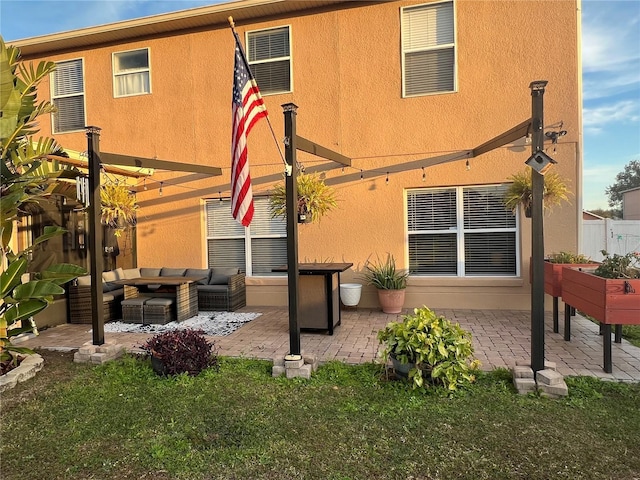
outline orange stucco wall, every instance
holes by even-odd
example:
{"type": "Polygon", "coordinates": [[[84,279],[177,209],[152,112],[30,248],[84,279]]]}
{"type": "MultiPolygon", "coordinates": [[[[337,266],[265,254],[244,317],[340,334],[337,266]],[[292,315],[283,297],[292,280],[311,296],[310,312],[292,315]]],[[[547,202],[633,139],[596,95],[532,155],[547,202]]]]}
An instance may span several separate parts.
{"type": "MultiPolygon", "coordinates": [[[[354,262],[354,268],[343,275],[343,281],[353,280],[369,255],[392,253],[403,267],[407,265],[405,190],[410,188],[507,182],[508,175],[524,169],[531,147],[500,148],[470,161],[472,169],[466,170],[464,160],[429,167],[423,184],[420,160],[474,148],[531,116],[530,81],[549,80],[544,100],[544,117],[547,125],[562,121],[567,134],[550,154],[559,162],[554,169],[567,179],[574,196],[545,217],[546,252],[577,249],[580,208],[581,142],[578,12],[576,1],[455,1],[457,69],[457,92],[402,99],[400,6],[428,3],[423,1],[397,1],[284,18],[275,18],[236,26],[243,41],[245,31],[291,25],[294,93],[265,96],[276,138],[280,141],[284,134],[281,104],[292,102],[298,105],[297,126],[298,134],[352,158],[354,168],[346,169],[301,152],[298,157],[307,169],[326,169],[327,182],[336,188],[340,207],[316,224],[299,227],[300,261],[328,260],[354,262]],[[387,186],[384,174],[360,176],[360,170],[392,171],[387,186]]],[[[87,125],[101,126],[101,151],[222,167],[223,177],[206,178],[193,174],[156,172],[139,193],[138,266],[201,267],[207,263],[202,199],[229,196],[233,38],[226,26],[42,56],[53,61],[82,57],[85,61],[87,125]],[[149,46],[151,52],[152,95],[113,98],[111,53],[149,46]],[[162,197],[158,195],[159,181],[164,181],[162,197]]],[[[530,308],[529,270],[531,221],[520,216],[520,277],[503,279],[441,278],[410,278],[405,306],[476,308],[530,308]]],[[[255,125],[248,142],[254,194],[266,194],[273,182],[280,179],[284,168],[266,121],[255,125]]],[[[286,279],[248,278],[248,302],[253,305],[286,304],[286,279]]],[[[65,148],[86,150],[85,132],[54,135],[65,148]]],[[[366,287],[360,306],[377,306],[374,289],[366,287]]],[[[42,134],[50,135],[50,125],[42,124],[42,134]]]]}

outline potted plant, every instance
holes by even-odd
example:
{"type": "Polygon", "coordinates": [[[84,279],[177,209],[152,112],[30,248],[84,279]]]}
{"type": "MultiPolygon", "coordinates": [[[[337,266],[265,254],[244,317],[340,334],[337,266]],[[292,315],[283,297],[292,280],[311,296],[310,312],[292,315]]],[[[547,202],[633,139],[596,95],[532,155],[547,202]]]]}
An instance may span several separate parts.
{"type": "MultiPolygon", "coordinates": [[[[330,211],[337,206],[334,190],[326,185],[322,179],[316,174],[303,174],[298,174],[297,181],[298,205],[297,204],[298,220],[299,223],[309,223],[319,221],[322,216],[330,211]]],[[[269,197],[269,206],[272,216],[286,218],[286,188],[284,182],[275,185],[269,197]]]]}
{"type": "Polygon", "coordinates": [[[184,329],[180,330],[171,330],[154,335],[140,347],[151,356],[152,368],[159,375],[165,376],[186,373],[192,376],[198,375],[203,370],[210,367],[217,368],[218,364],[217,356],[214,352],[214,344],[207,341],[202,330],[184,329]]]}
{"type": "MultiPolygon", "coordinates": [[[[562,273],[562,298],[565,303],[594,318],[604,325],[603,333],[605,354],[605,371],[611,373],[611,325],[620,325],[629,324],[640,325],[640,253],[632,252],[622,255],[615,254],[611,255],[603,250],[604,258],[596,268],[578,268],[571,266],[565,266],[562,273]]],[[[565,321],[568,326],[568,319],[565,311],[565,321]]],[[[565,339],[569,340],[570,336],[565,334],[565,339]]]]}
{"type": "MultiPolygon", "coordinates": [[[[504,201],[505,206],[515,213],[521,204],[524,209],[526,218],[531,218],[532,186],[532,169],[528,169],[510,176],[512,182],[505,194],[504,201]]],[[[543,206],[546,211],[550,210],[554,206],[559,204],[563,201],[568,201],[568,196],[569,192],[565,181],[555,172],[551,172],[544,176],[543,206]]]]}
{"type": "Polygon", "coordinates": [[[388,253],[385,262],[378,257],[376,262],[372,262],[368,258],[364,265],[364,270],[362,277],[368,285],[372,285],[377,289],[379,302],[384,313],[400,313],[404,304],[405,295],[405,291],[407,284],[408,271],[396,269],[395,258],[388,253]]]}
{"type": "Polygon", "coordinates": [[[139,207],[136,202],[136,197],[131,192],[127,185],[120,183],[115,184],[110,183],[101,186],[100,197],[101,195],[101,219],[103,224],[113,229],[115,237],[119,237],[128,225],[135,225],[137,218],[137,211],[139,207]]]}
{"type": "Polygon", "coordinates": [[[378,341],[385,346],[381,354],[386,363],[390,358],[397,374],[411,379],[414,388],[426,387],[425,382],[443,386],[452,391],[475,380],[472,370],[477,369],[480,364],[478,360],[468,361],[474,351],[471,341],[471,334],[449,320],[425,307],[414,310],[414,314],[404,315],[401,322],[391,322],[382,330],[378,332],[378,341]]]}

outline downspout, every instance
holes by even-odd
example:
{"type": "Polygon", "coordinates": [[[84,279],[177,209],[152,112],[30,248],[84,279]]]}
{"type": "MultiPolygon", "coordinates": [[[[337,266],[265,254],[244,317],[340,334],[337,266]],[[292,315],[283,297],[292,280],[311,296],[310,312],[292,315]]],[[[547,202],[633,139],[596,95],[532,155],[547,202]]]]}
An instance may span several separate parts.
{"type": "Polygon", "coordinates": [[[578,118],[578,138],[575,149],[576,163],[576,197],[577,213],[578,217],[577,222],[577,252],[583,252],[583,217],[582,212],[584,208],[583,201],[583,143],[584,139],[583,132],[583,84],[582,77],[583,73],[582,54],[582,30],[581,25],[582,5],[582,0],[576,0],[577,43],[577,66],[578,104],[580,108],[578,118]]]}

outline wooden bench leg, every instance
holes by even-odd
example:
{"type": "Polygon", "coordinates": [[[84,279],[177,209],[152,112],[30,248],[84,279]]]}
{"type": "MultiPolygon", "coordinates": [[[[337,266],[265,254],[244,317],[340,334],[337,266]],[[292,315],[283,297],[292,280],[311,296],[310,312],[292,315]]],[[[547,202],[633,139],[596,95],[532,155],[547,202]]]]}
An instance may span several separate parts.
{"type": "Polygon", "coordinates": [[[615,326],[615,340],[614,338],[615,343],[621,343],[622,341],[622,325],[620,324],[616,325],[615,326]]]}
{"type": "Polygon", "coordinates": [[[565,303],[564,322],[564,340],[566,341],[570,341],[571,339],[571,311],[572,307],[569,305],[565,303]]]}
{"type": "Polygon", "coordinates": [[[611,324],[603,324],[603,345],[604,367],[604,371],[607,373],[612,373],[612,356],[611,333],[611,324]]]}
{"type": "Polygon", "coordinates": [[[553,332],[555,333],[559,333],[559,304],[558,297],[553,296],[553,332]]]}

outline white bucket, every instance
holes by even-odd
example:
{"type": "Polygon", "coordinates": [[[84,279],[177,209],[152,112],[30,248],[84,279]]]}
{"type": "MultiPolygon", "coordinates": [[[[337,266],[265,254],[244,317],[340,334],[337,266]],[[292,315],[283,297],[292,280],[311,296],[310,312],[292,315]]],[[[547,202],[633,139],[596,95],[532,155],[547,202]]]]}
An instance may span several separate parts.
{"type": "Polygon", "coordinates": [[[346,306],[357,306],[359,302],[361,295],[362,289],[362,285],[357,283],[346,283],[344,284],[340,284],[340,296],[342,303],[346,306]]]}

